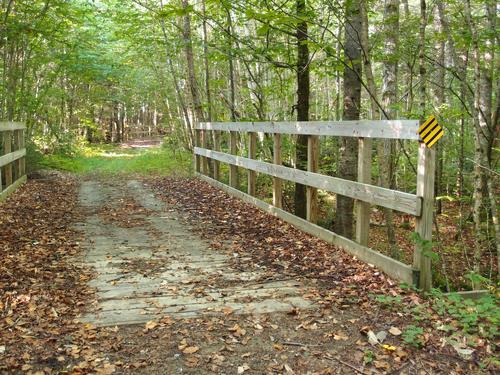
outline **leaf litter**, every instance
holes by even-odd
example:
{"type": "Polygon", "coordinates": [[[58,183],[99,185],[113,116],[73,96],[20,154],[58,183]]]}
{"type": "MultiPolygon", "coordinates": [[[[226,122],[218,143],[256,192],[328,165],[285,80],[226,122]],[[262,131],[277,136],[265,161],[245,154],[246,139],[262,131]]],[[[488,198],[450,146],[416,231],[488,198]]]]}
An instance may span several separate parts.
{"type": "Polygon", "coordinates": [[[74,259],[80,255],[80,234],[72,227],[84,213],[77,205],[77,180],[60,178],[31,181],[0,207],[0,245],[3,261],[0,265],[0,372],[23,372],[35,374],[62,373],[186,373],[190,374],[219,373],[269,374],[428,373],[479,373],[477,362],[478,351],[471,352],[461,344],[444,345],[436,332],[424,331],[425,349],[416,349],[404,344],[401,338],[407,319],[402,312],[384,310],[369,296],[373,294],[400,296],[406,304],[417,304],[421,297],[399,287],[374,268],[360,262],[336,248],[298,230],[197,180],[181,179],[163,179],[150,182],[158,194],[181,213],[192,230],[211,242],[214,250],[227,252],[242,271],[257,268],[266,270],[270,277],[304,280],[309,287],[304,296],[316,305],[310,310],[294,309],[288,312],[257,315],[235,313],[229,306],[211,315],[186,319],[174,319],[168,316],[142,325],[102,328],[78,322],[78,317],[95,300],[94,291],[87,285],[93,276],[92,271],[75,265],[74,259]],[[373,346],[368,343],[367,332],[372,332],[378,342],[373,346]]]}

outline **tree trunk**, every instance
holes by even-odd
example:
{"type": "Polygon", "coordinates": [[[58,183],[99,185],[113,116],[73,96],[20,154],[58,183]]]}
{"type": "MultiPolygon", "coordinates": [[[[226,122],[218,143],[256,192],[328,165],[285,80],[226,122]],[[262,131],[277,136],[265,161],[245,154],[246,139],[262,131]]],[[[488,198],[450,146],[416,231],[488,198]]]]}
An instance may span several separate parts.
{"type": "MultiPolygon", "coordinates": [[[[383,106],[388,119],[395,119],[397,112],[394,107],[398,104],[397,89],[398,67],[399,31],[399,0],[386,0],[384,10],[385,47],[383,69],[382,100],[383,106]]],[[[391,188],[393,179],[394,169],[394,154],[395,152],[394,141],[388,139],[384,139],[378,143],[379,171],[381,186],[387,188],[391,188]]],[[[392,257],[396,259],[400,259],[400,254],[396,244],[396,240],[393,219],[393,211],[388,208],[384,208],[384,213],[386,224],[388,239],[392,257]]]]}
{"type": "MultiPolygon", "coordinates": [[[[309,121],[310,76],[309,71],[309,51],[307,43],[308,35],[308,27],[307,22],[304,18],[306,15],[306,0],[297,0],[296,7],[297,17],[301,20],[297,25],[297,107],[297,121],[309,121]]],[[[296,145],[296,166],[298,169],[307,170],[307,158],[308,136],[304,135],[298,135],[296,145]]],[[[305,219],[306,217],[306,186],[296,183],[295,188],[294,204],[295,208],[295,215],[305,219]]]]}
{"type": "MultiPolygon", "coordinates": [[[[344,91],[343,120],[359,120],[361,100],[361,50],[358,36],[362,33],[361,27],[360,0],[352,0],[347,3],[346,12],[344,52],[344,58],[349,67],[345,67],[344,74],[343,85],[344,91]]],[[[344,196],[337,195],[334,229],[338,234],[349,238],[353,238],[353,199],[344,196]]],[[[357,175],[357,139],[350,137],[342,139],[341,154],[339,162],[339,177],[349,180],[355,180],[357,175]]]]}

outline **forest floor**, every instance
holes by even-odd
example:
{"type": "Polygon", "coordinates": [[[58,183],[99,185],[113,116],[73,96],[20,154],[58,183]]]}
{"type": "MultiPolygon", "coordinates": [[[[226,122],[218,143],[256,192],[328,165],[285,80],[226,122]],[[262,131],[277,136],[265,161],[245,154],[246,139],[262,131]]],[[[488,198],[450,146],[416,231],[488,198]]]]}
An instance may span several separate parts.
{"type": "Polygon", "coordinates": [[[235,374],[485,374],[497,371],[494,320],[484,312],[499,311],[494,300],[479,305],[442,299],[425,299],[411,290],[402,288],[372,267],[356,260],[341,250],[308,235],[196,179],[181,177],[148,177],[93,174],[76,177],[72,174],[53,172],[39,174],[0,206],[0,250],[3,260],[0,266],[0,372],[42,374],[60,373],[235,374]]]}

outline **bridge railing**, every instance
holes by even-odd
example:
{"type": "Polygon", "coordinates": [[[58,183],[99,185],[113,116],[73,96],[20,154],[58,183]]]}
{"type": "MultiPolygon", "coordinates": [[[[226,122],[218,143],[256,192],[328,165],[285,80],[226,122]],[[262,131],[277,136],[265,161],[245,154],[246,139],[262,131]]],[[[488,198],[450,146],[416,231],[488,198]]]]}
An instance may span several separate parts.
{"type": "Polygon", "coordinates": [[[372,138],[378,138],[420,141],[417,131],[419,126],[419,120],[402,120],[382,121],[266,122],[199,123],[195,125],[196,137],[196,145],[194,149],[196,174],[204,180],[247,202],[251,203],[308,233],[341,247],[358,258],[377,267],[393,278],[411,284],[415,284],[427,291],[431,286],[431,263],[425,242],[432,240],[435,152],[420,142],[418,150],[418,163],[416,180],[416,195],[373,185],[371,181],[372,149],[372,138]],[[412,265],[408,265],[387,256],[368,247],[370,216],[370,205],[377,205],[406,213],[416,217],[416,232],[420,234],[421,241],[417,241],[412,265]],[[353,137],[358,138],[358,180],[354,181],[318,174],[319,148],[319,136],[353,137]],[[356,230],[355,240],[346,238],[317,225],[318,211],[317,188],[356,199],[356,230]],[[288,167],[282,165],[282,134],[304,135],[308,137],[308,159],[306,171],[288,167]],[[307,186],[307,221],[282,209],[282,180],[298,183],[307,186]],[[273,176],[273,205],[256,198],[256,172],[273,176]],[[273,136],[273,163],[256,160],[257,133],[267,133],[273,136]],[[238,132],[248,133],[248,157],[237,156],[238,132]],[[247,195],[238,189],[238,166],[247,169],[247,195]],[[229,187],[220,181],[220,162],[229,164],[229,187]],[[220,152],[220,132],[229,132],[229,153],[220,152]],[[208,131],[214,131],[214,150],[207,149],[208,131]],[[208,159],[213,159],[213,169],[208,168],[208,159]]]}
{"type": "Polygon", "coordinates": [[[25,158],[26,154],[25,143],[25,132],[26,128],[24,124],[11,122],[0,122],[0,202],[2,201],[22,184],[26,181],[26,165],[25,158]]]}

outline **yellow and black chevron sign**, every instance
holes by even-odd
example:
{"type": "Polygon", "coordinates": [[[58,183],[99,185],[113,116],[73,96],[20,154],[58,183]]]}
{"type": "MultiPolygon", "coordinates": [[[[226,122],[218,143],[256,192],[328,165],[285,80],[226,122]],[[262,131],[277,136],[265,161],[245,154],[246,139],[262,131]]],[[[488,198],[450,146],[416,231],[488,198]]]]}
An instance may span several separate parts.
{"type": "Polygon", "coordinates": [[[423,141],[427,147],[431,147],[444,135],[444,131],[438,123],[435,117],[432,115],[419,127],[418,133],[423,141]]]}

